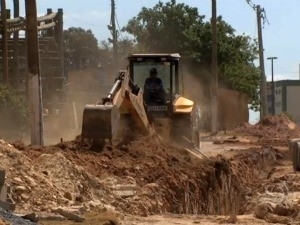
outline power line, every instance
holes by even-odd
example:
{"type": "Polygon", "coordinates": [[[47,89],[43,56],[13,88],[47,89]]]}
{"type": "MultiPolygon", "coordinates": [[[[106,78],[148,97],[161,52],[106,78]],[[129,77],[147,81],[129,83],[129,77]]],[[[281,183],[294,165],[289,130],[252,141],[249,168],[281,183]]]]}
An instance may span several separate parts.
{"type": "Polygon", "coordinates": [[[249,6],[254,9],[255,10],[256,10],[256,6],[251,0],[247,0],[245,1],[249,4],[247,5],[251,5],[249,6]]]}
{"type": "MultiPolygon", "coordinates": [[[[264,8],[260,8],[261,17],[263,20],[263,25],[268,24],[269,26],[269,22],[268,19],[266,15],[266,12],[264,8]]],[[[256,11],[257,9],[257,5],[255,4],[250,0],[246,0],[247,4],[254,10],[256,11]]],[[[264,26],[263,27],[264,29],[264,26]]]]}
{"type": "MultiPolygon", "coordinates": [[[[94,27],[99,27],[99,25],[100,24],[96,24],[90,23],[84,20],[79,19],[75,17],[68,15],[64,15],[66,19],[70,19],[78,21],[86,25],[88,25],[94,27]]],[[[100,25],[101,27],[105,27],[108,25],[100,25]]]]}
{"type": "Polygon", "coordinates": [[[118,19],[116,14],[115,13],[116,23],[117,21],[118,33],[119,33],[122,40],[124,41],[124,38],[121,31],[118,19]]]}

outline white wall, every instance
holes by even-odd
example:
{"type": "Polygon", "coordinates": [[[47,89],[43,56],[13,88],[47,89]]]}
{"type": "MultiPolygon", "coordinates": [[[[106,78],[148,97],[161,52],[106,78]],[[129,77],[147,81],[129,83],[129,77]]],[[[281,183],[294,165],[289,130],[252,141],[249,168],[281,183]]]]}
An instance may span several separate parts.
{"type": "Polygon", "coordinates": [[[300,124],[300,107],[299,100],[300,86],[287,86],[287,110],[292,116],[296,123],[300,124]]]}

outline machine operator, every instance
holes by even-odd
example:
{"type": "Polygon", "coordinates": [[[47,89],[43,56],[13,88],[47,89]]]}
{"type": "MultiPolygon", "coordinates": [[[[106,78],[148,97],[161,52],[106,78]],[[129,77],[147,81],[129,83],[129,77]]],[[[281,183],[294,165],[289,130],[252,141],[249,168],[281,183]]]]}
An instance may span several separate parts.
{"type": "Polygon", "coordinates": [[[145,80],[144,89],[144,99],[146,103],[152,103],[159,102],[163,103],[164,101],[164,89],[162,81],[158,76],[157,78],[157,70],[156,68],[152,68],[150,71],[149,77],[145,80]]]}

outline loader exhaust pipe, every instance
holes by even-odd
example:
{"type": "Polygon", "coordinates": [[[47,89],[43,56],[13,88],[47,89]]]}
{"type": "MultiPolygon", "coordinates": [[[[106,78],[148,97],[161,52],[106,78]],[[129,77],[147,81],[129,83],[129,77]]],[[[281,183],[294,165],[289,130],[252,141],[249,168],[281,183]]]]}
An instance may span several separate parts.
{"type": "Polygon", "coordinates": [[[117,78],[116,79],[113,86],[109,92],[109,94],[104,98],[102,98],[102,104],[105,105],[107,103],[112,103],[112,99],[113,100],[115,95],[118,91],[120,88],[123,81],[125,75],[125,71],[120,71],[117,78]]]}

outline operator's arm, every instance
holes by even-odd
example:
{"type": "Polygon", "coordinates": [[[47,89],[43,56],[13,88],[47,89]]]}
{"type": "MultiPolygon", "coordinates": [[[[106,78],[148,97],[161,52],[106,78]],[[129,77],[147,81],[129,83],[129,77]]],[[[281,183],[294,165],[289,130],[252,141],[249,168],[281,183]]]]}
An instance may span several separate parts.
{"type": "Polygon", "coordinates": [[[144,86],[144,90],[147,89],[151,88],[150,87],[150,80],[148,77],[145,81],[144,86]]]}
{"type": "Polygon", "coordinates": [[[158,79],[156,81],[158,89],[162,89],[160,90],[164,89],[162,80],[161,79],[157,77],[156,79],[158,79]]]}

